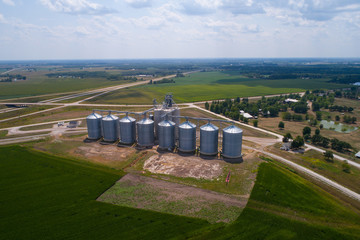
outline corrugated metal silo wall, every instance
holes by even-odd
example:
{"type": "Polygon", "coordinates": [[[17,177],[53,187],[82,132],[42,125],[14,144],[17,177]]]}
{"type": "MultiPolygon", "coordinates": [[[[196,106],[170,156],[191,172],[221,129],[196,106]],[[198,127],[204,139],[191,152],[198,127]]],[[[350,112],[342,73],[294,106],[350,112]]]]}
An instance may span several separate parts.
{"type": "Polygon", "coordinates": [[[189,122],[184,122],[184,123],[179,126],[179,150],[185,152],[191,152],[196,150],[196,125],[189,122]],[[187,124],[189,123],[189,128],[183,128],[182,126],[183,124],[187,124]]]}
{"type": "Polygon", "coordinates": [[[146,119],[147,121],[144,121],[144,119],[138,122],[137,123],[137,127],[138,141],[138,145],[143,146],[150,146],[154,145],[154,121],[150,120],[151,119],[146,119]],[[150,122],[152,123],[148,122],[148,121],[152,121],[150,122]]]}
{"type": "MultiPolygon", "coordinates": [[[[175,123],[171,122],[169,123],[171,124],[162,125],[163,122],[161,122],[158,127],[159,139],[159,147],[163,149],[173,148],[175,145],[175,123]]],[[[170,121],[165,121],[168,122],[170,121]]]]}

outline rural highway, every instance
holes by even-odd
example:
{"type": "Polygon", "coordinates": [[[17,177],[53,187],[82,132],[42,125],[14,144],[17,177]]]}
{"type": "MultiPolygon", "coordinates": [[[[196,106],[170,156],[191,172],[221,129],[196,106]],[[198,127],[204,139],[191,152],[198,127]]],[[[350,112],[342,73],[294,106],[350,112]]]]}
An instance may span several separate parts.
{"type": "Polygon", "coordinates": [[[267,155],[272,158],[276,159],[281,162],[295,169],[296,170],[301,172],[309,176],[314,179],[326,184],[327,185],[332,187],[349,197],[356,200],[360,202],[360,194],[357,193],[333,181],[319,174],[314,172],[309,169],[299,165],[291,161],[277,155],[258,149],[247,146],[242,146],[246,149],[250,149],[261,153],[267,155]]]}

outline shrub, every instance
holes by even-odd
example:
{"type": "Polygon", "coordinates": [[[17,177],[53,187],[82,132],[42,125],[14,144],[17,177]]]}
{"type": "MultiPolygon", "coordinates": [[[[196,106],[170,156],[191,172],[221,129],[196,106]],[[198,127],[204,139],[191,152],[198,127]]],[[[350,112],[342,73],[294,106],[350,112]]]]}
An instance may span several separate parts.
{"type": "Polygon", "coordinates": [[[334,159],[333,152],[328,150],[323,153],[323,154],[326,161],[333,162],[333,157],[334,159]]]}

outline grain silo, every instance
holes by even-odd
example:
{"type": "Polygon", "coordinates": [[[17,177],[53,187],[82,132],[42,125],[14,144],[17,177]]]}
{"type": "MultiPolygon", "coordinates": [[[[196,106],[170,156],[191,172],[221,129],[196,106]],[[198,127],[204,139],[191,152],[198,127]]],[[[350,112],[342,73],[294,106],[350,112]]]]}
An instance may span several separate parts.
{"type": "Polygon", "coordinates": [[[206,124],[200,127],[200,153],[204,155],[216,155],[218,152],[218,136],[219,128],[209,122],[209,123],[206,124]]]}
{"type": "Polygon", "coordinates": [[[101,122],[102,117],[101,115],[94,112],[93,113],[88,116],[87,116],[86,120],[87,124],[88,135],[88,139],[91,139],[96,140],[101,138],[102,137],[101,122]]]}
{"type": "Polygon", "coordinates": [[[120,132],[120,142],[124,144],[132,144],[135,142],[136,138],[136,120],[126,114],[127,115],[123,118],[119,120],[120,132]]]}
{"type": "MultiPolygon", "coordinates": [[[[180,116],[180,111],[176,104],[175,103],[172,97],[172,94],[167,94],[162,104],[158,104],[155,99],[154,102],[154,114],[155,134],[155,138],[158,139],[158,124],[165,119],[165,115],[168,116],[168,119],[176,123],[175,129],[179,124],[179,118],[173,118],[173,116],[180,116]]],[[[175,137],[177,140],[178,136],[177,131],[175,131],[175,137]]]]}
{"type": "Polygon", "coordinates": [[[159,148],[162,149],[173,149],[175,145],[175,123],[171,121],[166,119],[167,120],[164,120],[158,124],[158,130],[159,148]]]}
{"type": "Polygon", "coordinates": [[[111,114],[111,112],[109,112],[109,114],[107,116],[103,117],[101,122],[102,124],[103,140],[108,142],[112,142],[116,141],[119,137],[119,126],[118,117],[111,114]]]}
{"type": "Polygon", "coordinates": [[[136,123],[137,125],[137,130],[138,138],[137,142],[139,146],[147,147],[148,146],[153,146],[154,144],[154,121],[148,118],[144,117],[144,118],[136,123]]]}
{"type": "Polygon", "coordinates": [[[179,142],[178,147],[179,151],[184,152],[194,152],[196,149],[196,125],[192,123],[187,120],[178,126],[179,142]]]}
{"type": "Polygon", "coordinates": [[[242,147],[242,137],[243,133],[242,129],[239,128],[233,125],[232,125],[224,129],[223,129],[223,130],[222,155],[227,158],[239,158],[241,157],[242,147]]]}

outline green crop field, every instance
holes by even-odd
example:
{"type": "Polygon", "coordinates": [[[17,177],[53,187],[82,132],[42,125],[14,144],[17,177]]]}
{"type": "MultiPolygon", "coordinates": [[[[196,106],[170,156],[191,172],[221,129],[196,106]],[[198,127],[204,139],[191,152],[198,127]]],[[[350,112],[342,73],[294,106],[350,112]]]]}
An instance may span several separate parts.
{"type": "Polygon", "coordinates": [[[49,71],[42,71],[27,73],[20,72],[20,74],[27,76],[28,80],[23,81],[9,82],[0,82],[0,99],[6,99],[39,95],[46,94],[78,91],[110,86],[123,84],[129,81],[110,81],[104,78],[65,78],[47,77],[45,74],[49,73],[49,71]]]}
{"type": "Polygon", "coordinates": [[[215,238],[228,239],[232,239],[235,235],[237,239],[360,239],[360,214],[342,205],[330,195],[290,171],[281,168],[271,163],[264,163],[260,165],[258,176],[247,206],[235,223],[213,231],[203,234],[199,239],[215,238]]]}
{"type": "Polygon", "coordinates": [[[209,225],[205,221],[189,218],[146,211],[123,207],[119,207],[95,201],[97,197],[113,184],[121,176],[122,172],[98,166],[51,156],[14,146],[14,147],[0,147],[0,222],[1,228],[0,239],[133,239],[137,238],[166,239],[174,237],[185,238],[186,234],[209,225]]]}
{"type": "Polygon", "coordinates": [[[260,165],[258,176],[248,204],[238,219],[232,224],[217,223],[212,225],[203,220],[117,206],[96,201],[97,197],[110,187],[124,174],[120,171],[88,163],[48,155],[17,146],[0,147],[0,223],[2,227],[0,234],[0,239],[167,239],[171,238],[182,239],[188,238],[203,239],[228,239],[232,238],[241,239],[359,239],[360,233],[360,217],[355,210],[345,206],[328,194],[295,174],[272,163],[264,163],[260,165]]]}
{"type": "Polygon", "coordinates": [[[210,100],[215,99],[234,98],[238,96],[243,97],[257,96],[275,94],[301,92],[307,89],[330,88],[339,88],[348,85],[332,84],[327,82],[328,79],[287,79],[275,80],[253,79],[247,78],[239,74],[236,75],[232,73],[222,72],[198,72],[182,78],[175,78],[176,83],[170,83],[146,85],[127,89],[119,90],[93,99],[88,102],[103,103],[121,103],[125,104],[138,103],[148,104],[155,98],[162,101],[165,94],[169,92],[173,93],[176,102],[188,102],[210,100]]]}

